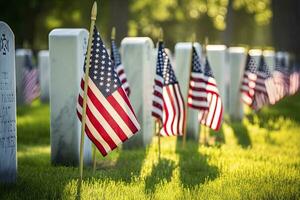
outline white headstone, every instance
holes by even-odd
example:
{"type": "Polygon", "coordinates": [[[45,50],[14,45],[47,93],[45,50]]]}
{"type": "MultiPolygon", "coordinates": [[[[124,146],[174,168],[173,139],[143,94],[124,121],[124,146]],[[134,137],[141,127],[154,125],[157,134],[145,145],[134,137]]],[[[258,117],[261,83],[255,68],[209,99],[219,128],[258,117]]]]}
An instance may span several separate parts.
{"type": "Polygon", "coordinates": [[[15,63],[15,46],[14,35],[12,31],[8,25],[0,20],[0,182],[10,183],[16,181],[17,173],[17,149],[16,118],[16,104],[15,63]]]}
{"type": "Polygon", "coordinates": [[[246,57],[247,57],[245,48],[241,47],[231,47],[228,49],[229,57],[230,76],[229,89],[229,114],[232,119],[237,120],[241,120],[243,117],[243,105],[241,101],[241,95],[240,88],[242,80],[246,62],[246,57]]]}
{"type": "Polygon", "coordinates": [[[20,105],[24,104],[25,103],[24,88],[24,73],[26,61],[26,56],[27,56],[32,60],[33,55],[32,50],[28,49],[17,49],[16,52],[16,84],[17,100],[17,104],[20,105]]]}
{"type": "Polygon", "coordinates": [[[229,72],[227,58],[227,49],[225,45],[208,45],[207,47],[207,51],[208,59],[210,64],[217,83],[219,91],[221,96],[225,114],[226,113],[228,113],[229,108],[229,102],[228,98],[229,98],[228,92],[229,88],[229,72]]]}
{"type": "Polygon", "coordinates": [[[147,37],[127,37],[122,40],[121,45],[122,63],[124,66],[127,77],[131,90],[130,99],[134,110],[140,123],[141,127],[140,133],[130,139],[124,143],[123,148],[132,148],[140,146],[145,146],[150,143],[153,136],[153,119],[151,115],[152,102],[152,98],[154,79],[155,67],[154,54],[153,43],[151,39],[147,37]]]}
{"type": "MultiPolygon", "coordinates": [[[[175,66],[175,71],[180,87],[184,100],[185,104],[187,104],[187,100],[189,84],[191,65],[191,57],[192,49],[191,42],[180,42],[182,43],[177,43],[175,47],[175,62],[176,62],[175,66]]],[[[199,131],[198,110],[185,106],[187,107],[187,136],[186,134],[187,139],[191,139],[193,140],[198,141],[199,137],[199,131]]],[[[201,59],[201,57],[202,50],[199,43],[194,43],[194,46],[198,52],[201,59]]]]}
{"type": "Polygon", "coordinates": [[[272,72],[275,68],[275,52],[272,50],[264,50],[263,53],[264,59],[266,63],[269,68],[270,72],[272,72]]]}
{"type": "Polygon", "coordinates": [[[42,102],[48,102],[49,100],[49,81],[50,77],[49,58],[49,51],[47,50],[43,50],[38,53],[38,60],[39,78],[41,91],[41,95],[40,97],[42,102]]]}
{"type": "MultiPolygon", "coordinates": [[[[83,69],[84,59],[87,47],[88,33],[85,29],[55,29],[50,32],[49,37],[50,84],[50,99],[51,121],[51,125],[50,129],[51,135],[51,160],[53,164],[66,165],[79,165],[80,136],[81,134],[81,123],[77,117],[76,110],[77,101],[80,87],[80,83],[83,73],[83,69]]],[[[85,135],[84,156],[84,161],[85,165],[91,164],[91,142],[85,135]]]]}

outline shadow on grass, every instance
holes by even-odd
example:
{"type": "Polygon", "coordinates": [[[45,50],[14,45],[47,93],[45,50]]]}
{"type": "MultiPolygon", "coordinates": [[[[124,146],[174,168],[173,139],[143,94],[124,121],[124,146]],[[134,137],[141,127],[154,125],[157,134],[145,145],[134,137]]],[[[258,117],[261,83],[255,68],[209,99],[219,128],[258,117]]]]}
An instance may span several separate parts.
{"type": "Polygon", "coordinates": [[[252,143],[249,134],[248,130],[245,125],[241,122],[232,122],[230,125],[233,130],[233,132],[236,138],[237,138],[238,144],[242,146],[243,148],[247,148],[252,146],[252,143]]]}
{"type": "Polygon", "coordinates": [[[139,177],[141,170],[143,162],[146,156],[146,148],[138,148],[140,149],[130,150],[121,150],[118,157],[116,161],[108,160],[109,159],[104,159],[98,162],[97,167],[97,173],[99,173],[102,179],[103,178],[108,179],[116,181],[120,181],[128,183],[131,183],[135,178],[139,177]],[[102,170],[106,171],[104,172],[106,173],[101,173],[102,170]]]}
{"type": "Polygon", "coordinates": [[[300,94],[296,94],[298,95],[290,96],[286,97],[274,105],[270,105],[265,107],[257,113],[253,112],[250,113],[246,115],[250,123],[254,124],[257,123],[260,127],[265,128],[269,130],[276,130],[280,129],[280,126],[275,122],[280,118],[286,119],[290,119],[298,124],[300,124],[300,116],[298,111],[300,106],[300,94]]]}
{"type": "Polygon", "coordinates": [[[176,151],[179,155],[180,178],[182,183],[183,187],[191,189],[200,184],[202,184],[206,181],[214,180],[214,179],[218,177],[219,173],[218,167],[210,165],[208,162],[209,157],[206,155],[200,154],[199,149],[199,142],[189,141],[187,141],[185,149],[183,149],[182,144],[182,142],[177,140],[176,151]]]}
{"type": "Polygon", "coordinates": [[[172,173],[175,167],[175,162],[167,159],[162,158],[155,164],[153,164],[152,168],[152,172],[145,180],[145,192],[147,193],[151,193],[155,192],[155,186],[161,184],[159,183],[169,182],[171,181],[172,173]]]}

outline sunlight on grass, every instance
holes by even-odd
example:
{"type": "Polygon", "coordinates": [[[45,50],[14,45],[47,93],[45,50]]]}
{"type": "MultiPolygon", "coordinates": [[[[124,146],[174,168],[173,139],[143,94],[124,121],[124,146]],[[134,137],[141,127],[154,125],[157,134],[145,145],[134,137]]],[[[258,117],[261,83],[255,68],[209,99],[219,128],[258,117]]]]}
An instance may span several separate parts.
{"type": "MultiPolygon", "coordinates": [[[[152,142],[146,149],[126,150],[118,149],[104,158],[97,152],[97,169],[94,175],[91,168],[84,168],[84,180],[81,192],[82,199],[300,199],[300,151],[299,147],[300,135],[300,118],[293,114],[287,114],[300,108],[300,104],[295,102],[300,102],[300,95],[283,100],[278,106],[265,108],[259,113],[246,112],[246,118],[241,122],[227,122],[223,124],[223,132],[225,141],[222,145],[206,147],[195,142],[187,141],[185,150],[182,146],[182,142],[175,137],[161,138],[161,160],[158,159],[158,138],[154,137],[152,142]],[[284,112],[280,111],[288,105],[292,105],[293,109],[287,108],[284,112]]],[[[16,185],[0,187],[0,199],[19,199],[25,196],[31,199],[76,199],[77,192],[78,168],[74,167],[50,166],[49,113],[49,106],[35,102],[32,106],[18,107],[18,181],[16,185]]]]}

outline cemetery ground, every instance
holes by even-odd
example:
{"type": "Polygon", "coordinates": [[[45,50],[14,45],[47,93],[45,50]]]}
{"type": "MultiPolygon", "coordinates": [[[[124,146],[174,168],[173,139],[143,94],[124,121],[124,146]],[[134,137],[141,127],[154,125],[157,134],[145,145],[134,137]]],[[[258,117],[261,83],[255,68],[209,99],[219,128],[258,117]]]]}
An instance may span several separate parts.
{"type": "MultiPolygon", "coordinates": [[[[195,142],[187,142],[186,149],[182,149],[182,143],[174,137],[168,138],[162,138],[162,152],[160,161],[158,157],[158,146],[157,138],[153,139],[152,143],[147,149],[129,150],[116,150],[103,159],[98,152],[97,165],[97,170],[94,175],[89,167],[84,169],[84,180],[81,192],[82,199],[300,199],[300,150],[299,146],[300,136],[300,94],[296,96],[287,97],[275,106],[265,108],[258,114],[248,113],[242,122],[224,123],[222,131],[224,138],[224,143],[218,146],[205,147],[195,142]]],[[[75,199],[79,172],[78,168],[57,166],[50,166],[49,106],[36,101],[31,107],[18,107],[18,179],[16,185],[0,185],[0,199],[75,199]]]]}

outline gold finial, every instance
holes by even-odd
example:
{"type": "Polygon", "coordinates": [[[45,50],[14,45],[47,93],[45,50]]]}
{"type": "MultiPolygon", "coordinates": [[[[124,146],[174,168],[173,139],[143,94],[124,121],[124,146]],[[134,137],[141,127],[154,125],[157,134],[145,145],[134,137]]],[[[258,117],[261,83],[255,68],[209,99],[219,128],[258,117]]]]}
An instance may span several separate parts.
{"type": "Polygon", "coordinates": [[[192,43],[195,43],[196,41],[196,34],[194,32],[192,35],[192,43]]]}
{"type": "Polygon", "coordinates": [[[116,33],[116,28],[114,27],[112,27],[111,38],[113,41],[115,39],[116,33]]]}
{"type": "Polygon", "coordinates": [[[162,42],[163,40],[163,30],[164,29],[160,28],[159,41],[162,42]]]}
{"type": "Polygon", "coordinates": [[[98,2],[94,1],[91,13],[91,20],[96,20],[97,14],[97,3],[98,2]]]}
{"type": "Polygon", "coordinates": [[[209,42],[207,35],[205,38],[204,46],[203,50],[204,48],[204,53],[208,52],[207,51],[207,47],[209,42]]]}

